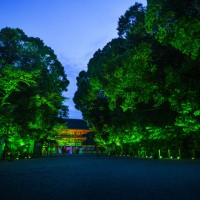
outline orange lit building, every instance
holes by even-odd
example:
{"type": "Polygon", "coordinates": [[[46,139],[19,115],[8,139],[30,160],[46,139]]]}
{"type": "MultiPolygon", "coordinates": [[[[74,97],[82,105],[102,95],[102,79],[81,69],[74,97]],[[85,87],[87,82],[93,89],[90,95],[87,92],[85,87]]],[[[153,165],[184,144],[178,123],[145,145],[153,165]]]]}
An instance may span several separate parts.
{"type": "Polygon", "coordinates": [[[56,154],[77,154],[92,153],[96,153],[97,149],[94,140],[93,135],[87,124],[84,120],[78,119],[66,119],[65,121],[66,127],[58,131],[58,133],[55,139],[57,139],[55,141],[47,142],[35,142],[34,147],[34,155],[37,156],[43,155],[44,156],[56,154]]]}
{"type": "MultiPolygon", "coordinates": [[[[85,152],[86,148],[87,148],[85,144],[84,146],[84,141],[85,143],[87,139],[87,135],[92,132],[91,131],[88,127],[86,122],[84,120],[78,119],[67,119],[66,122],[66,129],[64,129],[60,130],[58,135],[57,138],[57,149],[58,153],[65,153],[70,154],[81,153],[85,152]]],[[[94,144],[94,143],[89,145],[92,147],[94,144]]]]}

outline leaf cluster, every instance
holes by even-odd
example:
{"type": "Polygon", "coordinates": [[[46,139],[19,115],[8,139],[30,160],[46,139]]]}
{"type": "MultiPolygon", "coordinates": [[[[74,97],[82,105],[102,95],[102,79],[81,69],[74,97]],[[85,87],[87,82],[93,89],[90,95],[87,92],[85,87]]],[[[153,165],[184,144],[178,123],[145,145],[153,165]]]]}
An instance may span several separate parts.
{"type": "Polygon", "coordinates": [[[102,49],[97,51],[89,61],[87,71],[81,72],[77,78],[77,83],[78,89],[73,98],[77,108],[82,112],[85,119],[90,122],[93,129],[96,134],[96,141],[109,146],[112,144],[118,146],[129,143],[136,145],[148,145],[156,141],[157,145],[165,144],[170,146],[170,141],[175,140],[181,146],[180,140],[189,136],[196,138],[193,142],[200,139],[198,133],[200,129],[199,106],[200,70],[199,47],[200,43],[199,38],[200,31],[199,18],[199,2],[195,0],[191,1],[175,1],[149,0],[146,8],[137,3],[128,9],[123,16],[120,17],[117,29],[119,37],[111,41],[102,49]]]}
{"type": "MultiPolygon", "coordinates": [[[[0,138],[6,141],[10,149],[13,144],[11,138],[18,138],[22,140],[30,139],[35,140],[47,140],[50,136],[52,139],[52,131],[57,123],[57,117],[67,117],[68,108],[62,104],[66,99],[62,94],[63,91],[67,91],[68,81],[62,65],[58,60],[52,49],[44,44],[43,41],[38,38],[28,37],[21,29],[3,28],[0,32],[0,114],[0,138]],[[16,127],[15,131],[11,131],[12,127],[16,127]]],[[[23,147],[26,144],[21,143],[23,147]]]]}

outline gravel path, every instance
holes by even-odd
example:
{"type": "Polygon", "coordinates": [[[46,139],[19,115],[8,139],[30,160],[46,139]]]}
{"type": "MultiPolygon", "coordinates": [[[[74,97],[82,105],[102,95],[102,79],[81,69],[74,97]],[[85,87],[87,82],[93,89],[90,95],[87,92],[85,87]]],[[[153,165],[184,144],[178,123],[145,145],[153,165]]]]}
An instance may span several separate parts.
{"type": "Polygon", "coordinates": [[[71,156],[66,156],[47,158],[9,161],[0,161],[0,200],[9,200],[13,199],[18,200],[104,200],[189,200],[200,200],[200,161],[193,160],[163,160],[141,159],[137,159],[129,157],[100,156],[80,155],[73,155],[71,156]]]}

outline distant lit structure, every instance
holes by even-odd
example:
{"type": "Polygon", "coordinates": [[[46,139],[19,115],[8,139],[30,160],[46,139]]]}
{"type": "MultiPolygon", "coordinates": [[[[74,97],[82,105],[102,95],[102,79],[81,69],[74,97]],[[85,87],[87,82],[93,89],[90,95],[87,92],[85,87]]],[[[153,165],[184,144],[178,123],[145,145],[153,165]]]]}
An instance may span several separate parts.
{"type": "Polygon", "coordinates": [[[76,154],[93,153],[97,153],[97,150],[96,145],[94,141],[93,135],[87,124],[84,120],[78,119],[67,119],[63,122],[65,122],[66,128],[59,129],[55,139],[45,143],[46,142],[36,142],[34,146],[34,155],[37,156],[43,155],[44,156],[59,154],[76,154]]]}
{"type": "Polygon", "coordinates": [[[91,131],[88,127],[86,122],[84,120],[78,119],[67,119],[66,122],[66,129],[59,130],[58,136],[55,138],[57,139],[58,153],[69,153],[67,154],[82,153],[85,149],[85,147],[84,143],[87,139],[86,135],[89,133],[91,133],[91,131]]]}

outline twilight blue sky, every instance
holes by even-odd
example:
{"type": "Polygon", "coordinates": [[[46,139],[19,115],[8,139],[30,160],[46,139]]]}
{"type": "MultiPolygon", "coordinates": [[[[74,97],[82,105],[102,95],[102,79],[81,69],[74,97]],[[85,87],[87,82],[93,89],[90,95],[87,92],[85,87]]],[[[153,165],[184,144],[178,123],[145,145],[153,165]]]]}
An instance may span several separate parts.
{"type": "Polygon", "coordinates": [[[38,37],[43,40],[45,44],[53,49],[59,60],[65,68],[65,72],[71,84],[68,87],[68,91],[64,95],[70,99],[66,103],[69,107],[69,118],[82,118],[81,113],[74,108],[73,97],[74,93],[76,90],[76,78],[81,70],[87,70],[87,64],[90,58],[92,57],[96,50],[103,48],[108,42],[117,37],[117,30],[116,30],[119,17],[124,14],[127,9],[136,2],[142,3],[146,7],[146,0],[137,0],[139,1],[131,0],[0,0],[0,5],[1,9],[0,14],[0,29],[5,27],[18,28],[22,29],[28,37],[38,37]]]}

